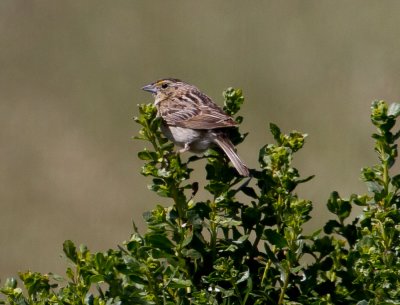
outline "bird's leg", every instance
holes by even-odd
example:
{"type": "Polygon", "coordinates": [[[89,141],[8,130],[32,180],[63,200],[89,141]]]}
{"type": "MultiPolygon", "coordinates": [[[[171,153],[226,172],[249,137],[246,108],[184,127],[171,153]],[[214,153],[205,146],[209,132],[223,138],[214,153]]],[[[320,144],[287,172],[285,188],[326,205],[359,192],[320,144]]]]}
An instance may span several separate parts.
{"type": "Polygon", "coordinates": [[[189,143],[185,143],[185,146],[183,148],[176,151],[175,152],[173,151],[170,152],[165,155],[166,158],[165,159],[168,164],[168,158],[173,155],[177,155],[179,156],[180,154],[190,150],[190,145],[189,143]]]}
{"type": "Polygon", "coordinates": [[[182,149],[178,150],[179,155],[180,154],[190,150],[190,143],[185,143],[184,147],[182,149]]]}

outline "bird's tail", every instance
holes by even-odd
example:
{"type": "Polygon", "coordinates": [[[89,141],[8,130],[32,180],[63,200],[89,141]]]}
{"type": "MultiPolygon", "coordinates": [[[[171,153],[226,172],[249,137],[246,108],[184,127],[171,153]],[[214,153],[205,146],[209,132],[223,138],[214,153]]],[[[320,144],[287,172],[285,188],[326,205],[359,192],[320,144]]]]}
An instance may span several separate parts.
{"type": "Polygon", "coordinates": [[[250,174],[248,167],[244,164],[237,154],[235,150],[235,148],[229,138],[224,135],[218,135],[214,141],[223,150],[230,160],[236,169],[239,174],[247,178],[250,174]]]}

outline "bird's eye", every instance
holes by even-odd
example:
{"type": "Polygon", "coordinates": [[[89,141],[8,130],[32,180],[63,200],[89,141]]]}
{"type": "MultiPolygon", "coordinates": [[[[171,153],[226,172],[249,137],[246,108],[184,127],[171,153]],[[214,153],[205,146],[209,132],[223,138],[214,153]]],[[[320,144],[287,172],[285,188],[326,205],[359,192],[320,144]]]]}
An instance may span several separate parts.
{"type": "Polygon", "coordinates": [[[166,89],[168,87],[168,83],[164,83],[160,86],[164,89],[166,89]]]}

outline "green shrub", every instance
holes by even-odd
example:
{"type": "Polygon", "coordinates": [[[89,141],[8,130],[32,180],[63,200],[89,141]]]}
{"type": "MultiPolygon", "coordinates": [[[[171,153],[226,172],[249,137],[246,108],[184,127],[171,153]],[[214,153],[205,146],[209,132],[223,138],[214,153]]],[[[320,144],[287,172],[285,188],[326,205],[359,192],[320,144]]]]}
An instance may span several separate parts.
{"type": "MultiPolygon", "coordinates": [[[[16,279],[7,279],[0,290],[3,304],[30,304],[229,304],[400,304],[400,222],[399,201],[400,175],[391,175],[390,171],[397,157],[397,141],[400,132],[392,133],[400,108],[399,104],[387,105],[383,100],[372,103],[371,121],[378,129],[373,136],[379,160],[378,164],[362,169],[362,177],[368,188],[368,195],[351,195],[347,200],[334,191],[327,202],[328,209],[334,216],[324,227],[309,236],[303,233],[303,225],[311,219],[312,202],[298,197],[295,191],[297,186],[314,177],[302,178],[292,164],[294,154],[303,147],[306,135],[295,131],[285,135],[274,123],[269,126],[276,143],[263,146],[259,153],[259,168],[252,170],[252,179],[239,177],[221,151],[209,150],[206,154],[206,183],[203,196],[209,199],[202,201],[195,200],[200,184],[191,180],[192,164],[202,158],[190,156],[185,163],[173,150],[173,145],[164,138],[159,130],[160,121],[152,104],[139,106],[139,117],[134,120],[142,126],[138,138],[149,145],[137,155],[143,161],[142,174],[151,178],[150,189],[163,197],[169,198],[171,203],[168,207],[156,206],[144,215],[148,230],[142,234],[136,230],[120,248],[101,253],[92,253],[83,245],[78,250],[71,240],[64,242],[63,251],[73,267],[67,269],[65,280],[52,274],[25,272],[18,274],[23,285],[19,287],[16,279]],[[353,205],[363,206],[364,210],[360,218],[348,219],[353,205]]],[[[228,89],[224,94],[226,112],[236,116],[244,99],[240,90],[228,89]]],[[[233,142],[239,145],[246,137],[236,129],[232,133],[233,142]]],[[[238,116],[236,121],[241,122],[243,118],[238,116]]]]}

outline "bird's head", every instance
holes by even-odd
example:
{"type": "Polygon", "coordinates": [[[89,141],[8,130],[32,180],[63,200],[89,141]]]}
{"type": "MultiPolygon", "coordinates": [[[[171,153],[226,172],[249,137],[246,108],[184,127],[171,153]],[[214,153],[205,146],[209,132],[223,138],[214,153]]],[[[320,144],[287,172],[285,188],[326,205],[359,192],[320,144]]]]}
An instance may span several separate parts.
{"type": "Polygon", "coordinates": [[[189,85],[185,83],[178,79],[170,78],[165,78],[167,79],[162,79],[152,83],[143,87],[142,86],[142,90],[152,93],[156,98],[156,100],[161,99],[161,98],[170,96],[180,90],[189,85]]]}

